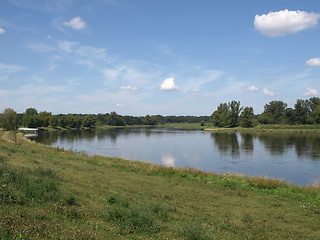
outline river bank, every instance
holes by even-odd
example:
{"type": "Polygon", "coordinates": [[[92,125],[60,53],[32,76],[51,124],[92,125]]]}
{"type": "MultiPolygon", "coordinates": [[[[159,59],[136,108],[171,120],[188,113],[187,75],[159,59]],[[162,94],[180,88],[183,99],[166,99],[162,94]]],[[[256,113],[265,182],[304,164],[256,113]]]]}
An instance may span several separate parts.
{"type": "MultiPolygon", "coordinates": [[[[165,123],[167,124],[149,125],[129,125],[121,126],[99,125],[94,128],[102,129],[125,128],[139,128],[143,127],[145,128],[149,127],[164,128],[169,128],[189,130],[199,130],[210,131],[245,132],[290,132],[295,133],[293,132],[302,133],[320,133],[320,125],[292,125],[272,124],[258,125],[251,128],[236,127],[232,128],[224,128],[216,127],[212,124],[208,123],[202,125],[199,123],[165,123]]],[[[45,131],[57,131],[76,130],[76,128],[59,127],[55,128],[49,127],[42,127],[38,129],[45,131]]],[[[83,127],[79,129],[91,129],[87,128],[83,127]]]]}
{"type": "Polygon", "coordinates": [[[271,179],[224,174],[206,173],[193,169],[185,169],[169,168],[148,163],[98,156],[89,157],[84,153],[77,153],[59,148],[52,148],[29,141],[19,135],[18,144],[14,145],[12,133],[0,132],[1,187],[0,216],[0,236],[3,240],[7,238],[26,239],[34,238],[57,239],[198,239],[316,239],[320,234],[319,226],[320,222],[320,187],[298,187],[276,179],[271,179]]]}

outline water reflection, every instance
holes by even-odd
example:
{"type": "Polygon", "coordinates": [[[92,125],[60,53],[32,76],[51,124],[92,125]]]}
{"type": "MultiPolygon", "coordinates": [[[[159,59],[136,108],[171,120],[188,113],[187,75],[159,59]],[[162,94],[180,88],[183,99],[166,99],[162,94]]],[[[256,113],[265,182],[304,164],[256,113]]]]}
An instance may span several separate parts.
{"type": "Polygon", "coordinates": [[[173,167],[175,166],[175,162],[177,160],[171,155],[166,155],[162,156],[162,162],[165,166],[169,167],[173,167]]]}
{"type": "Polygon", "coordinates": [[[298,159],[307,158],[316,161],[320,161],[320,136],[315,134],[282,133],[211,133],[211,136],[220,153],[227,155],[229,154],[235,159],[240,157],[241,153],[252,155],[254,151],[254,146],[259,144],[254,140],[257,139],[264,146],[265,152],[275,156],[279,156],[283,155],[292,149],[294,149],[298,159]],[[238,144],[240,140],[241,144],[238,144]]]}
{"type": "Polygon", "coordinates": [[[240,148],[237,136],[237,134],[233,133],[212,133],[211,135],[212,139],[213,137],[214,143],[218,148],[218,149],[221,153],[222,154],[226,155],[231,154],[233,158],[239,158],[240,156],[240,148]]]}

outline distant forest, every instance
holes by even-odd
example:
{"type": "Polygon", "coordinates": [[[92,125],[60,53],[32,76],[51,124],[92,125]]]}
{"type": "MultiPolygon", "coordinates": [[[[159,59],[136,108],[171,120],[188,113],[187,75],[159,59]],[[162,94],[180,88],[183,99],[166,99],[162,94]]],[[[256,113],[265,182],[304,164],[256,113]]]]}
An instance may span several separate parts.
{"type": "Polygon", "coordinates": [[[146,125],[153,125],[169,123],[191,123],[210,122],[210,116],[165,116],[157,115],[149,116],[151,115],[141,116],[123,116],[114,112],[102,114],[61,114],[53,115],[52,113],[44,111],[39,113],[35,108],[28,108],[25,112],[16,114],[14,110],[10,109],[6,109],[0,116],[0,126],[7,129],[14,129],[14,119],[16,119],[16,125],[33,128],[40,127],[51,127],[55,128],[59,127],[66,128],[88,128],[109,125],[107,126],[146,125]]]}
{"type": "Polygon", "coordinates": [[[313,97],[307,100],[298,99],[293,108],[288,108],[286,103],[282,101],[272,101],[265,105],[263,113],[255,115],[252,107],[242,107],[239,101],[232,101],[228,103],[221,103],[213,113],[209,116],[166,116],[158,115],[134,116],[120,115],[115,112],[94,114],[60,114],[54,115],[47,111],[39,112],[34,108],[29,108],[23,113],[16,113],[13,109],[7,108],[0,116],[0,126],[5,129],[13,129],[18,126],[31,127],[51,127],[56,128],[60,127],[67,128],[89,128],[108,125],[108,126],[145,125],[154,125],[172,123],[198,123],[202,125],[210,123],[218,127],[235,127],[239,126],[248,128],[260,124],[287,124],[291,125],[298,124],[320,124],[320,98],[313,97]]]}

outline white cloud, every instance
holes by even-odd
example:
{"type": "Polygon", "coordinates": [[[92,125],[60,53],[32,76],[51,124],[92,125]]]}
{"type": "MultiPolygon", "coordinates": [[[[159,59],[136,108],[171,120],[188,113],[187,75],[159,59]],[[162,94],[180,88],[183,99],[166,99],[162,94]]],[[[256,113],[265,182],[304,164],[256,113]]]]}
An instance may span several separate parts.
{"type": "Polygon", "coordinates": [[[0,63],[0,74],[1,72],[12,73],[22,71],[28,69],[26,68],[21,66],[13,65],[8,65],[0,63]]]}
{"type": "Polygon", "coordinates": [[[49,61],[48,68],[50,71],[54,71],[55,70],[57,66],[56,62],[60,59],[62,58],[58,55],[54,55],[50,57],[49,61]]]}
{"type": "Polygon", "coordinates": [[[66,21],[63,23],[64,25],[72,28],[76,30],[80,30],[86,28],[86,22],[81,19],[82,18],[78,16],[76,17],[75,17],[68,22],[69,21],[66,21]]]}
{"type": "Polygon", "coordinates": [[[29,48],[38,52],[48,52],[56,50],[55,47],[53,47],[49,45],[41,43],[33,43],[28,45],[29,48]]]}
{"type": "Polygon", "coordinates": [[[307,96],[317,96],[318,95],[318,91],[309,87],[306,87],[307,92],[306,92],[302,95],[307,96]]]}
{"type": "Polygon", "coordinates": [[[99,63],[103,64],[112,62],[116,59],[113,57],[109,57],[107,54],[107,49],[103,48],[97,48],[85,45],[81,45],[81,44],[77,42],[62,41],[58,43],[58,48],[63,51],[63,53],[67,56],[72,58],[75,63],[79,64],[84,65],[91,68],[97,67],[99,63]]]}
{"type": "Polygon", "coordinates": [[[123,90],[130,90],[135,91],[139,89],[137,87],[127,86],[121,86],[120,89],[123,90]]]}
{"type": "Polygon", "coordinates": [[[307,60],[305,64],[309,66],[315,67],[319,67],[320,65],[320,58],[314,58],[307,60]]]}
{"type": "Polygon", "coordinates": [[[127,105],[125,104],[116,104],[117,107],[127,107],[127,105]]]}
{"type": "Polygon", "coordinates": [[[171,90],[178,90],[179,88],[176,84],[175,86],[174,79],[175,78],[168,78],[164,80],[160,87],[160,90],[170,91],[171,90]]]}
{"type": "Polygon", "coordinates": [[[4,29],[0,27],[0,34],[4,34],[5,32],[5,30],[4,29]]]}
{"type": "Polygon", "coordinates": [[[265,88],[263,90],[264,95],[274,96],[274,93],[270,91],[265,88]]]}
{"type": "Polygon", "coordinates": [[[247,90],[257,92],[258,90],[259,89],[255,86],[254,85],[250,86],[246,88],[247,90]]]}
{"type": "Polygon", "coordinates": [[[106,81],[105,82],[106,85],[111,86],[118,88],[120,86],[143,86],[144,90],[148,89],[150,90],[158,87],[158,83],[153,80],[155,79],[159,79],[161,75],[158,65],[147,63],[149,62],[129,60],[131,61],[124,62],[120,64],[111,64],[107,67],[103,66],[100,70],[104,76],[106,81]],[[119,85],[117,86],[113,85],[119,85]]]}
{"type": "Polygon", "coordinates": [[[314,13],[310,13],[302,11],[290,11],[286,9],[282,11],[276,12],[269,12],[271,13],[260,15],[262,16],[256,15],[255,17],[254,24],[256,29],[260,31],[262,34],[273,37],[285,35],[289,33],[295,33],[302,30],[316,26],[318,23],[318,19],[320,18],[320,14],[314,13]]]}

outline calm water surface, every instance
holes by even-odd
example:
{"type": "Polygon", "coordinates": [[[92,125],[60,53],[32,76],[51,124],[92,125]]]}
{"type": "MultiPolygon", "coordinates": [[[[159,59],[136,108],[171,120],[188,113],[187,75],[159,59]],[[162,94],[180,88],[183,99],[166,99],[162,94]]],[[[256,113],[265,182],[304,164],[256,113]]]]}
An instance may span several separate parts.
{"type": "Polygon", "coordinates": [[[76,151],[86,151],[89,155],[98,154],[108,156],[121,157],[127,159],[148,161],[152,163],[177,167],[192,167],[207,171],[240,173],[252,176],[264,176],[280,178],[299,185],[320,184],[320,136],[315,134],[293,134],[257,133],[253,134],[245,133],[217,133],[198,131],[152,128],[128,128],[124,129],[104,129],[51,132],[43,132],[31,139],[52,146],[57,146],[76,151]]]}

